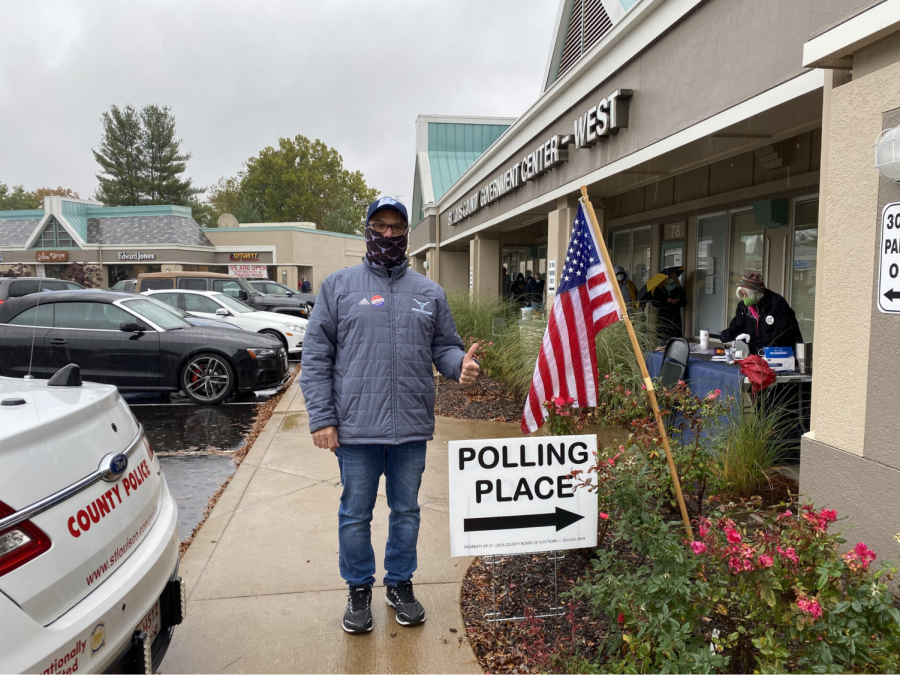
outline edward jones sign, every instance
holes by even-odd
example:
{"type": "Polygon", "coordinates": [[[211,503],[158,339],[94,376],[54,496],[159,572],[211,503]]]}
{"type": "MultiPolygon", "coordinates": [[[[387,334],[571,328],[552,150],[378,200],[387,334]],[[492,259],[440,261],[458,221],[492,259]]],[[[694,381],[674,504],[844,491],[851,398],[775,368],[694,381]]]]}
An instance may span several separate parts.
{"type": "Polygon", "coordinates": [[[619,89],[603,98],[574,121],[573,134],[552,136],[476,193],[462,202],[448,214],[448,224],[455,225],[506,194],[523,186],[526,182],[534,179],[568,160],[568,147],[573,144],[575,148],[590,148],[599,141],[606,140],[623,128],[627,128],[633,89],[619,89]]]}

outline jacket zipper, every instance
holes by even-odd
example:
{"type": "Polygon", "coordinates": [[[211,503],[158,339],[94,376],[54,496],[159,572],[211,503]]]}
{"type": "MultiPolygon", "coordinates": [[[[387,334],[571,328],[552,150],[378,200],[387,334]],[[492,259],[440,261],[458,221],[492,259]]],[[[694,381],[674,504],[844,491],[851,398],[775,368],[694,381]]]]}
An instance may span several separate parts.
{"type": "MultiPolygon", "coordinates": [[[[395,445],[399,444],[398,423],[397,419],[398,411],[397,407],[396,368],[396,340],[391,339],[391,386],[392,394],[391,399],[393,424],[395,439],[395,445]]],[[[391,336],[395,336],[393,326],[394,320],[393,291],[394,280],[393,272],[389,278],[389,323],[391,336]]]]}

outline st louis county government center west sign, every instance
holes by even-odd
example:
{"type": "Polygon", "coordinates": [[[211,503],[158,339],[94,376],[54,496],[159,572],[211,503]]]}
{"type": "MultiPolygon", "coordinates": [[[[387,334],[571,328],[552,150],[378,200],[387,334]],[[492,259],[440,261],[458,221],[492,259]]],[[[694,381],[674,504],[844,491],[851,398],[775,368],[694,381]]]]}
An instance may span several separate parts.
{"type": "Polygon", "coordinates": [[[575,120],[573,134],[553,135],[518,162],[509,167],[505,172],[451,210],[447,218],[450,225],[456,225],[481,209],[566,161],[568,157],[568,147],[573,144],[576,149],[589,148],[599,141],[605,140],[622,128],[627,128],[630,104],[633,93],[632,89],[619,89],[602,99],[575,120]]]}

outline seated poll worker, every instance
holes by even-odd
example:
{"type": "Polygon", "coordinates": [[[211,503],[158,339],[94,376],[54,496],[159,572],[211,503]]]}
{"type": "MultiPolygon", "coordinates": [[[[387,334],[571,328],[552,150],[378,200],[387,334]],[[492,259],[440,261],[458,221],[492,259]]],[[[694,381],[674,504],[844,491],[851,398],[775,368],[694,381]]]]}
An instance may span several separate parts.
{"type": "Polygon", "coordinates": [[[336,452],[343,489],[338,514],[340,574],[350,589],[342,626],[347,633],[366,633],[373,629],[371,602],[376,567],[370,527],[381,475],[385,475],[387,504],[390,510],[384,565],[385,603],[394,608],[396,621],[405,627],[425,622],[425,610],[415,597],[411,579],[417,567],[416,545],[420,522],[418,495],[426,460],[426,442],[432,440],[435,422],[433,363],[443,376],[467,386],[475,383],[481,369],[473,357],[477,344],[465,352],[441,286],[407,267],[408,216],[404,204],[385,196],[369,205],[365,228],[366,252],[364,263],[332,273],[323,282],[306,331],[300,384],[306,403],[313,442],[318,447],[336,452]]]}
{"type": "Polygon", "coordinates": [[[794,312],[784,297],[765,287],[761,275],[754,273],[746,273],[738,283],[735,291],[739,301],[735,316],[728,328],[721,331],[721,342],[728,342],[738,339],[743,339],[748,343],[750,354],[756,354],[764,347],[793,347],[797,343],[803,341],[799,325],[794,312]]]}

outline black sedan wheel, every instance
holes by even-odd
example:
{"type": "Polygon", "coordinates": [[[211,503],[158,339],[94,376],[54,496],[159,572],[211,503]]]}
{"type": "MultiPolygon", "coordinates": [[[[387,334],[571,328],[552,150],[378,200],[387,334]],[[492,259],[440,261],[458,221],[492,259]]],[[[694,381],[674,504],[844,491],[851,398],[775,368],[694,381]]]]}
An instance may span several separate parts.
{"type": "Polygon", "coordinates": [[[190,358],[182,371],[181,382],[183,392],[196,403],[204,405],[212,405],[221,403],[230,396],[234,388],[234,375],[233,370],[224,357],[209,353],[201,353],[190,358]]]}

